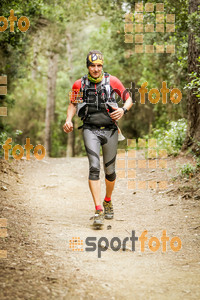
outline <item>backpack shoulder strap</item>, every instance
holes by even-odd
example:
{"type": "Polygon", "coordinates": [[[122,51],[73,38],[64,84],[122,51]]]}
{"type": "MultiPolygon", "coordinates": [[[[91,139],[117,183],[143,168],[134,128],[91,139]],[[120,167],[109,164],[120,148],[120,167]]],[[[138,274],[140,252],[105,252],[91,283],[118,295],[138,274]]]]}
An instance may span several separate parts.
{"type": "Polygon", "coordinates": [[[104,74],[104,80],[105,80],[104,84],[107,94],[107,98],[110,99],[111,92],[110,79],[110,74],[106,72],[104,74]]]}
{"type": "Polygon", "coordinates": [[[83,94],[83,101],[85,101],[85,96],[89,87],[90,87],[90,83],[89,82],[88,77],[89,76],[85,75],[81,78],[81,91],[83,94]]]}
{"type": "Polygon", "coordinates": [[[106,72],[104,74],[105,81],[105,85],[110,85],[110,74],[106,72]]]}
{"type": "Polygon", "coordinates": [[[85,89],[87,89],[88,88],[90,84],[89,83],[88,77],[89,76],[85,75],[81,78],[81,86],[82,90],[85,89]]]}

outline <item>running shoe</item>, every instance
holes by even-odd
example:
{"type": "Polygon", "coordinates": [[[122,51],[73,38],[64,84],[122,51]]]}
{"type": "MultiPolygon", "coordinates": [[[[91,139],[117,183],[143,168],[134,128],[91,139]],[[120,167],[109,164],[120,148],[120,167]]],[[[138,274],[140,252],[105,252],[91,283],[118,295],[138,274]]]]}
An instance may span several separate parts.
{"type": "Polygon", "coordinates": [[[104,209],[104,213],[105,219],[112,219],[114,216],[113,205],[111,201],[107,202],[104,200],[103,205],[104,209]]]}
{"type": "Polygon", "coordinates": [[[95,212],[93,226],[98,227],[102,226],[104,223],[104,214],[102,210],[96,210],[95,212]]]}

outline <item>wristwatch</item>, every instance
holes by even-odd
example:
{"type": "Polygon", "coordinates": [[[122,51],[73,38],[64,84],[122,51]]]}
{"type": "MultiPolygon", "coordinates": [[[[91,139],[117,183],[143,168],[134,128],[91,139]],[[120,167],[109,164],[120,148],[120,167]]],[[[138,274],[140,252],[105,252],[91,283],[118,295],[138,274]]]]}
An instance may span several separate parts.
{"type": "Polygon", "coordinates": [[[124,107],[121,108],[124,110],[124,114],[128,113],[128,110],[124,107]]]}

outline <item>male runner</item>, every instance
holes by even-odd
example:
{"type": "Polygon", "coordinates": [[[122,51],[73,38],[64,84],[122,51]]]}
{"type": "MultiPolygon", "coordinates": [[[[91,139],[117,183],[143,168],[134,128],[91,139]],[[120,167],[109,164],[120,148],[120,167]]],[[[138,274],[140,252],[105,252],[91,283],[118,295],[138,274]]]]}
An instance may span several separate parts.
{"type": "Polygon", "coordinates": [[[83,119],[83,136],[85,148],[89,159],[89,186],[95,206],[95,213],[93,225],[98,227],[104,223],[104,217],[107,219],[112,219],[114,215],[111,198],[115,183],[116,176],[115,169],[115,163],[117,151],[118,137],[118,128],[116,123],[131,107],[133,105],[131,97],[119,79],[107,73],[103,73],[103,56],[101,52],[96,50],[93,50],[88,53],[86,60],[86,64],[88,69],[88,74],[74,82],[72,89],[72,94],[67,112],[67,117],[63,128],[66,133],[71,132],[73,129],[72,117],[77,113],[83,119]],[[103,204],[104,210],[104,214],[100,197],[100,146],[102,146],[103,160],[105,176],[106,192],[103,204]],[[123,107],[119,109],[114,96],[114,91],[118,94],[125,103],[123,107]]]}

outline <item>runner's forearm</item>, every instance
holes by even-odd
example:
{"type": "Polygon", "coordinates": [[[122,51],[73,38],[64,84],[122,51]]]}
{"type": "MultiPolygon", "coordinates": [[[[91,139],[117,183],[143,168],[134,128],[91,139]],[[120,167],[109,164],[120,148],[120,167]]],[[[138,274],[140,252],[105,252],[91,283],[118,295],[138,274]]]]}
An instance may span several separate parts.
{"type": "Polygon", "coordinates": [[[130,110],[130,108],[131,108],[133,104],[132,99],[130,96],[125,102],[124,106],[122,106],[128,110],[130,110]]]}
{"type": "Polygon", "coordinates": [[[66,121],[71,121],[73,117],[76,113],[76,106],[72,103],[70,103],[67,111],[67,116],[66,121]]]}

